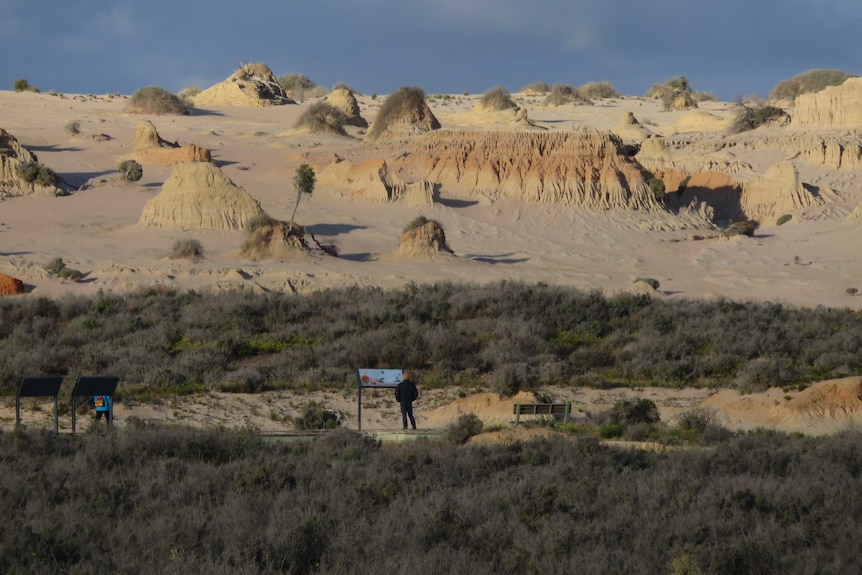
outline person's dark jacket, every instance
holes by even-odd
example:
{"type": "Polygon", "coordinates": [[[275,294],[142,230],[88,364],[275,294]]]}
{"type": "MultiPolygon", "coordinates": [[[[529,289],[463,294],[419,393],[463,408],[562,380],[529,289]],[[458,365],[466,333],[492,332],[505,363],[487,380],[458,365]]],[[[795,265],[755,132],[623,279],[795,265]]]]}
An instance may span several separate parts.
{"type": "Polygon", "coordinates": [[[395,390],[395,398],[403,405],[408,405],[418,398],[418,389],[412,381],[408,379],[399,383],[395,390]]]}

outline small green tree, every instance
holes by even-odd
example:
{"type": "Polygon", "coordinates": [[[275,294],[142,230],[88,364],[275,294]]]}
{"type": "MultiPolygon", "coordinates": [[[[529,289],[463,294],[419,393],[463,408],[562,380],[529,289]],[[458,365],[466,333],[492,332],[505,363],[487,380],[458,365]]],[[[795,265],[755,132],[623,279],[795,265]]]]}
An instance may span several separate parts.
{"type": "Polygon", "coordinates": [[[296,170],[293,182],[295,190],[297,194],[296,201],[290,222],[289,230],[292,232],[294,224],[295,216],[300,200],[303,194],[312,194],[316,183],[316,178],[314,170],[307,164],[303,164],[296,170]]]}

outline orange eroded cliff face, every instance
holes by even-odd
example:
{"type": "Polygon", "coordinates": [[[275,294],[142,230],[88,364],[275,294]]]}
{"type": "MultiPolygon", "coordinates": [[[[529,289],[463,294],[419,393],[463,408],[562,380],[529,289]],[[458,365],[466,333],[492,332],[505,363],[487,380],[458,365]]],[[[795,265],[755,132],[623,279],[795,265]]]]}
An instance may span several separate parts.
{"type": "Polygon", "coordinates": [[[428,181],[440,185],[442,193],[455,196],[487,195],[491,197],[519,199],[532,202],[579,206],[600,209],[624,208],[633,209],[650,209],[659,207],[646,182],[649,176],[636,160],[626,155],[621,140],[612,134],[591,130],[564,132],[473,132],[440,130],[411,141],[400,156],[390,161],[394,168],[407,179],[428,181]]]}

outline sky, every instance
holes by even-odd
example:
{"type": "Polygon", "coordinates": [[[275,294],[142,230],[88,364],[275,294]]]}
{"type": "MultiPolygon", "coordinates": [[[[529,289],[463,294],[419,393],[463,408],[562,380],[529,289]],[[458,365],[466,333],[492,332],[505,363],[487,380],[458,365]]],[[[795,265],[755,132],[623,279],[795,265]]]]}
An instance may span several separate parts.
{"type": "Polygon", "coordinates": [[[533,82],[578,86],[591,81],[610,81],[622,95],[644,95],[653,85],[684,74],[694,90],[709,92],[726,101],[753,95],[766,97],[779,82],[811,69],[824,68],[862,74],[862,0],[243,0],[0,0],[0,90],[11,90],[16,79],[24,78],[44,92],[130,94],[142,87],[156,85],[175,92],[194,86],[204,89],[224,80],[245,62],[264,62],[277,76],[298,71],[324,87],[343,82],[362,93],[388,94],[402,86],[420,86],[427,93],[481,93],[499,85],[513,92],[533,82]]]}

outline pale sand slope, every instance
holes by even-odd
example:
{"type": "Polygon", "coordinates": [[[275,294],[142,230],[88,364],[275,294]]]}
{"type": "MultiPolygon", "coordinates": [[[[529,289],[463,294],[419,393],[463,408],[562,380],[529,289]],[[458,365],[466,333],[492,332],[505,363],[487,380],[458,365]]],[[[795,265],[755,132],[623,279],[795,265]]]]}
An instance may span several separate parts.
{"type": "MultiPolygon", "coordinates": [[[[862,377],[817,382],[803,391],[783,391],[777,388],[764,392],[744,395],[726,390],[645,388],[633,389],[542,388],[538,393],[556,402],[572,402],[572,423],[587,423],[590,416],[609,410],[619,400],[646,398],[656,402],[663,422],[675,426],[680,415],[699,407],[714,411],[720,424],[732,430],[743,431],[764,428],[815,435],[829,434],[862,426],[862,377]]],[[[273,433],[294,431],[292,420],[300,416],[305,406],[314,401],[337,413],[345,428],[358,429],[358,402],[355,390],[343,390],[339,392],[236,394],[214,393],[202,396],[182,397],[145,404],[136,401],[120,402],[115,405],[115,424],[119,427],[130,425],[136,420],[162,424],[176,424],[199,428],[249,429],[256,432],[273,433]]],[[[509,398],[500,398],[496,393],[480,393],[459,397],[454,389],[423,389],[414,407],[418,426],[422,430],[443,430],[463,414],[474,413],[488,426],[509,426],[514,422],[513,407],[515,403],[533,403],[539,400],[535,394],[524,392],[509,398]]],[[[398,431],[401,425],[399,408],[391,390],[368,390],[363,394],[362,429],[369,431],[398,431]]],[[[53,402],[28,398],[22,401],[22,423],[28,427],[51,429],[53,402]]],[[[9,397],[0,408],[0,429],[11,430],[15,420],[14,400],[9,397]]],[[[492,440],[530,439],[535,433],[513,434],[504,430],[492,440]]],[[[91,412],[82,411],[78,418],[81,432],[94,425],[91,412]]],[[[65,414],[60,417],[60,432],[71,431],[71,415],[65,414]]],[[[536,417],[522,416],[522,420],[527,421],[536,417]]]]}

